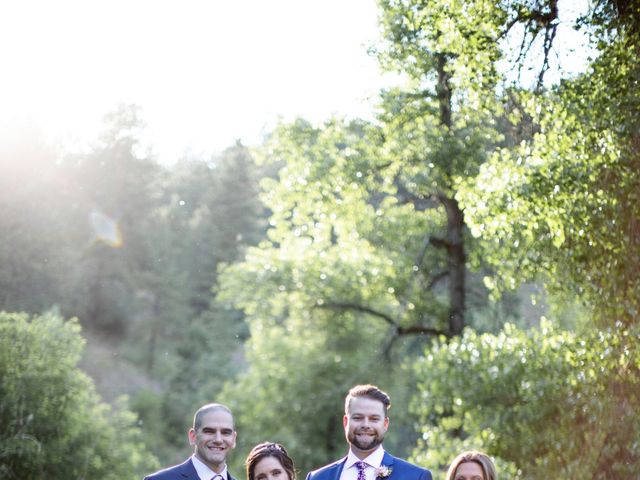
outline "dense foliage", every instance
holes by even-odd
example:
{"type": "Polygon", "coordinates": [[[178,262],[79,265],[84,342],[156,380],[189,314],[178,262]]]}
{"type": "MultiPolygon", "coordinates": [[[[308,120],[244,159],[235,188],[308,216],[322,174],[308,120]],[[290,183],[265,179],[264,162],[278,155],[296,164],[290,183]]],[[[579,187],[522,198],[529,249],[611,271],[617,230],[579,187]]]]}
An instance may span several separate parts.
{"type": "Polygon", "coordinates": [[[461,197],[475,236],[483,238],[485,257],[499,271],[498,286],[512,286],[543,273],[549,284],[600,310],[599,321],[609,323],[620,321],[626,324],[637,322],[640,306],[640,284],[637,273],[640,266],[640,204],[638,197],[640,190],[638,137],[640,100],[635,92],[640,72],[640,61],[622,44],[615,44],[602,53],[587,75],[564,84],[548,95],[527,99],[523,108],[540,127],[532,141],[522,143],[515,148],[499,150],[461,197]]]}
{"type": "MultiPolygon", "coordinates": [[[[580,20],[582,27],[589,29],[599,54],[585,73],[550,89],[531,92],[506,90],[510,104],[508,121],[514,128],[529,132],[518,141],[499,145],[489,161],[480,167],[479,175],[461,180],[457,197],[480,248],[474,251],[497,272],[486,277],[486,284],[498,291],[516,287],[525,280],[539,278],[557,292],[556,301],[571,303],[576,297],[586,308],[588,319],[573,333],[563,332],[546,323],[540,331],[522,332],[508,326],[501,335],[480,337],[470,331],[461,339],[425,350],[425,361],[418,374],[421,394],[416,408],[423,414],[424,438],[416,451],[417,457],[441,469],[458,449],[471,446],[486,449],[511,464],[503,468],[522,479],[553,475],[571,478],[629,478],[638,471],[638,424],[634,417],[639,396],[637,342],[639,285],[637,276],[640,240],[638,198],[640,187],[638,172],[638,37],[630,35],[635,23],[602,1],[580,20]]],[[[556,32],[558,10],[555,2],[525,5],[515,2],[503,2],[504,12],[519,11],[503,28],[523,22],[525,35],[535,35],[537,31],[556,32]],[[546,14],[549,24],[537,23],[546,14]]],[[[472,37],[462,35],[461,40],[472,42],[472,37]]]]}
{"type": "Polygon", "coordinates": [[[135,479],[159,465],[154,456],[146,449],[142,432],[136,424],[136,416],[124,408],[124,404],[113,407],[103,403],[95,392],[92,381],[77,366],[84,344],[77,321],[65,321],[53,313],[31,318],[23,314],[10,314],[2,312],[0,316],[0,422],[0,476],[5,479],[66,479],[70,478],[135,479]]]}
{"type": "Polygon", "coordinates": [[[524,331],[508,324],[500,334],[478,334],[469,328],[460,338],[445,342],[436,341],[415,366],[420,393],[414,398],[413,407],[421,418],[423,434],[415,453],[417,461],[435,468],[444,468],[457,453],[465,449],[482,448],[499,459],[501,474],[504,478],[538,479],[552,475],[559,478],[592,478],[596,479],[633,478],[640,458],[640,423],[637,412],[640,407],[640,339],[638,329],[619,329],[595,330],[586,335],[577,335],[554,327],[552,322],[544,321],[540,328],[524,331]],[[623,402],[607,401],[611,398],[624,398],[623,402]]]}
{"type": "MultiPolygon", "coordinates": [[[[403,279],[401,272],[412,272],[414,257],[406,252],[419,250],[422,226],[429,219],[414,212],[412,205],[400,206],[391,198],[382,197],[372,205],[371,185],[377,185],[375,174],[368,171],[367,163],[377,147],[375,137],[377,129],[363,122],[348,123],[336,120],[319,129],[302,120],[277,130],[262,152],[280,167],[278,180],[263,180],[263,201],[272,213],[267,238],[257,246],[248,249],[244,261],[229,266],[222,272],[218,300],[244,312],[250,333],[245,349],[248,367],[225,391],[225,397],[235,408],[246,437],[241,439],[241,449],[260,439],[282,440],[304,470],[315,467],[344,452],[343,434],[341,430],[342,398],[353,383],[362,379],[385,381],[389,387],[404,385],[404,380],[392,381],[390,358],[400,354],[388,351],[399,330],[420,319],[427,309],[436,312],[437,306],[422,302],[416,306],[410,302],[421,297],[411,292],[411,275],[403,279]],[[399,225],[406,229],[407,237],[400,241],[392,237],[399,225]],[[376,375],[372,375],[372,365],[385,366],[376,375]],[[369,333],[365,336],[358,334],[363,328],[369,333]]],[[[399,401],[397,427],[399,433],[410,424],[405,405],[399,401]]],[[[407,449],[415,435],[407,429],[407,435],[397,438],[407,449]]],[[[398,341],[397,346],[406,351],[411,345],[398,341]]]]}
{"type": "MultiPolygon", "coordinates": [[[[89,353],[94,346],[112,350],[114,358],[132,365],[121,372],[123,386],[146,377],[144,384],[125,387],[131,395],[131,405],[144,420],[146,429],[160,433],[153,441],[154,451],[166,462],[184,448],[185,434],[195,403],[207,401],[221,390],[223,381],[236,371],[229,359],[238,357],[246,331],[240,315],[214,304],[211,291],[217,280],[217,268],[221,263],[233,261],[247,244],[255,243],[262,234],[261,208],[257,195],[256,169],[248,150],[239,143],[212,159],[187,157],[170,167],[159,165],[141,145],[142,121],[137,107],[124,105],[105,117],[104,132],[85,150],[66,152],[49,147],[37,129],[16,125],[14,130],[0,131],[0,236],[0,308],[37,314],[55,306],[64,316],[76,316],[89,336],[89,353]],[[215,364],[230,365],[222,369],[215,364]]],[[[105,367],[89,354],[82,361],[95,373],[105,367]]],[[[97,378],[96,384],[112,395],[114,387],[97,378]]]]}

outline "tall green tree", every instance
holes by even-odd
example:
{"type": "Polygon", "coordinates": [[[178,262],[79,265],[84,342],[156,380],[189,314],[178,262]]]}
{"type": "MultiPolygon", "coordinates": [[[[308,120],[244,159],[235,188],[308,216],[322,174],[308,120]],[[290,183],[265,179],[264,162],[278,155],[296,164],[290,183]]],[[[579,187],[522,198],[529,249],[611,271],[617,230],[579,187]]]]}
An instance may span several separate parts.
{"type": "Polygon", "coordinates": [[[239,143],[207,161],[197,158],[184,158],[168,170],[164,191],[165,198],[161,213],[166,218],[170,231],[174,261],[178,270],[190,273],[186,279],[190,295],[189,304],[196,316],[208,309],[211,301],[211,288],[216,284],[218,267],[222,264],[232,262],[242,254],[246,245],[255,245],[264,231],[263,209],[258,196],[258,178],[260,174],[248,149],[239,143]]]}
{"type": "Polygon", "coordinates": [[[526,99],[522,110],[533,118],[540,130],[531,141],[523,143],[516,148],[499,150],[460,198],[467,208],[474,235],[483,238],[487,260],[494,264],[501,278],[497,286],[512,285],[542,273],[553,288],[579,296],[583,302],[599,311],[594,319],[603,326],[619,321],[629,325],[638,321],[640,283],[635,273],[640,265],[640,240],[638,194],[640,188],[638,138],[640,96],[636,92],[640,65],[637,60],[638,42],[632,42],[623,28],[610,44],[604,44],[599,56],[584,75],[564,83],[544,96],[526,99]]]}
{"type": "Polygon", "coordinates": [[[458,335],[467,323],[468,273],[468,254],[471,249],[463,211],[456,198],[457,184],[461,179],[474,176],[490,150],[501,138],[495,123],[502,109],[493,90],[499,79],[494,64],[499,55],[497,43],[500,20],[496,6],[490,3],[395,1],[381,1],[381,17],[383,39],[377,53],[383,67],[398,72],[408,79],[405,85],[383,93],[383,115],[385,144],[391,153],[385,176],[394,178],[400,202],[412,204],[418,211],[431,209],[438,223],[423,232],[424,248],[420,254],[420,273],[427,278],[418,287],[428,297],[427,290],[439,280],[444,280],[447,292],[443,306],[446,314],[436,318],[449,336],[458,335]],[[435,250],[429,260],[428,249],[435,250]]]}
{"type": "Polygon", "coordinates": [[[64,159],[68,172],[69,180],[82,195],[81,202],[74,211],[75,223],[83,227],[86,245],[78,249],[80,254],[72,274],[74,279],[71,311],[78,316],[84,325],[115,337],[122,337],[131,322],[136,290],[141,290],[142,280],[156,270],[156,263],[164,260],[155,255],[156,224],[153,215],[157,202],[157,183],[159,167],[140,146],[140,133],[143,126],[139,108],[133,105],[124,105],[106,115],[104,130],[89,152],[70,155],[64,159]]]}
{"type": "Polygon", "coordinates": [[[546,90],[541,83],[559,20],[557,2],[501,2],[503,32],[519,24],[528,42],[541,34],[544,54],[535,91],[513,95],[519,105],[511,111],[510,120],[515,127],[525,119],[532,135],[498,149],[476,176],[461,184],[457,196],[484,258],[498,274],[487,281],[500,289],[511,288],[528,279],[543,277],[564,302],[578,297],[586,306],[589,318],[575,333],[562,332],[546,324],[541,332],[520,332],[510,327],[497,337],[477,337],[470,331],[463,339],[436,344],[425,352],[416,407],[424,427],[424,441],[417,447],[416,456],[443,467],[458,448],[483,448],[516,465],[512,473],[524,479],[551,475],[600,478],[630,478],[638,468],[637,423],[631,412],[637,409],[640,364],[637,360],[638,291],[637,270],[639,237],[637,228],[639,179],[637,165],[638,48],[637,21],[629,12],[637,12],[637,7],[598,1],[579,23],[591,33],[598,55],[583,74],[546,90]],[[627,428],[619,429],[620,418],[627,428]]]}
{"type": "MultiPolygon", "coordinates": [[[[327,461],[345,448],[340,426],[341,402],[348,389],[357,382],[377,380],[393,394],[401,391],[392,379],[394,358],[413,347],[411,342],[396,341],[397,330],[411,324],[394,325],[396,312],[418,309],[427,304],[416,295],[403,300],[395,291],[408,288],[398,271],[411,271],[415,257],[405,252],[419,250],[421,243],[412,233],[423,230],[429,219],[415,214],[411,206],[399,206],[393,198],[374,190],[380,180],[367,166],[380,147],[380,129],[364,122],[331,121],[319,129],[302,120],[279,128],[263,151],[263,159],[282,166],[276,179],[264,178],[262,200],[272,213],[266,238],[256,247],[249,248],[243,262],[231,265],[222,272],[218,300],[242,311],[246,316],[250,337],[247,346],[248,370],[240,375],[236,383],[242,387],[229,389],[230,401],[238,404],[237,410],[251,416],[251,406],[245,403],[242,392],[253,391],[252,398],[283,412],[287,410],[286,403],[295,398],[301,406],[297,416],[313,415],[313,426],[303,429],[271,422],[274,414],[240,425],[261,435],[277,436],[291,445],[300,465],[311,468],[327,461]],[[274,399],[271,381],[277,377],[281,395],[274,399]],[[333,388],[314,381],[310,386],[305,378],[326,378],[333,388]],[[400,224],[407,236],[399,240],[394,237],[400,224]],[[291,375],[303,365],[304,375],[291,375]],[[298,341],[311,335],[318,337],[313,341],[298,341]],[[395,338],[398,349],[390,348],[395,338]]],[[[399,401],[394,428],[399,434],[409,422],[399,401]]],[[[412,434],[397,436],[397,445],[405,448],[412,443],[412,434]]]]}
{"type": "MultiPolygon", "coordinates": [[[[455,195],[459,180],[475,175],[501,137],[496,129],[501,106],[492,90],[498,80],[492,64],[483,61],[489,54],[454,41],[457,26],[470,34],[477,45],[487,45],[499,35],[491,6],[479,7],[472,15],[460,6],[456,11],[462,24],[439,24],[432,19],[447,12],[443,5],[420,16],[383,1],[382,24],[386,42],[378,51],[385,66],[402,71],[408,78],[406,86],[384,92],[379,122],[331,120],[318,127],[302,120],[278,127],[262,150],[263,159],[281,166],[277,180],[263,181],[263,200],[272,213],[267,240],[247,252],[246,260],[223,271],[220,298],[246,313],[250,332],[247,372],[239,377],[241,385],[274,402],[269,379],[262,378],[275,362],[262,338],[268,331],[272,345],[286,345],[287,358],[306,359],[311,348],[295,342],[299,329],[319,332],[328,327],[324,357],[339,357],[349,372],[360,372],[357,379],[336,368],[332,377],[342,399],[349,385],[370,377],[390,386],[392,397],[404,398],[412,386],[412,375],[398,376],[400,358],[416,358],[429,335],[456,336],[477,313],[468,315],[468,297],[471,285],[467,262],[470,245],[463,213],[455,195]],[[340,350],[345,338],[351,338],[352,350],[340,350]],[[475,83],[468,80],[470,73],[483,80],[475,83]],[[419,34],[419,46],[408,42],[419,34]],[[392,371],[400,381],[390,381],[392,371]]],[[[328,462],[343,434],[325,427],[336,419],[315,401],[323,395],[324,389],[300,389],[288,369],[291,361],[284,361],[289,377],[279,388],[286,398],[296,398],[302,392],[318,412],[313,421],[323,438],[304,437],[304,445],[314,445],[313,453],[298,449],[304,466],[328,462]]],[[[394,427],[403,433],[397,443],[391,442],[401,454],[416,440],[413,419],[400,402],[394,427]]],[[[242,393],[232,389],[231,397],[236,400],[242,393]]],[[[313,363],[304,370],[315,372],[313,363]]],[[[264,424],[263,432],[275,431],[264,424]]]]}
{"type": "MultiPolygon", "coordinates": [[[[158,281],[165,282],[171,278],[175,283],[170,290],[158,289],[149,292],[156,305],[145,320],[138,323],[133,346],[143,338],[150,346],[145,355],[155,366],[150,373],[162,380],[165,390],[160,396],[163,430],[170,446],[175,449],[184,446],[185,427],[191,420],[192,412],[202,404],[217,399],[224,383],[242,367],[242,345],[248,333],[241,312],[215,302],[213,293],[217,288],[219,267],[240,258],[248,245],[255,244],[264,232],[264,213],[258,197],[258,177],[260,173],[248,149],[239,143],[207,161],[197,158],[186,158],[165,171],[162,202],[156,214],[162,221],[165,262],[158,281]]],[[[147,398],[147,394],[140,402],[141,410],[147,398]]]]}

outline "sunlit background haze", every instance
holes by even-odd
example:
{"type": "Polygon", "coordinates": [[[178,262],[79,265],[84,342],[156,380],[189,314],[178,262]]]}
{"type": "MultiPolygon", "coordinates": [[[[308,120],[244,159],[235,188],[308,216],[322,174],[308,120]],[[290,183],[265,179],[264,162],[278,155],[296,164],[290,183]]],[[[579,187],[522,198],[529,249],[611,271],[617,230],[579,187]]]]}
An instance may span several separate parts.
{"type": "Polygon", "coordinates": [[[333,0],[219,1],[191,0],[176,2],[142,0],[132,1],[98,1],[62,0],[3,2],[0,7],[0,60],[4,69],[0,82],[0,118],[2,122],[35,121],[50,139],[69,147],[97,136],[103,115],[122,103],[133,103],[141,107],[148,144],[161,162],[171,162],[189,150],[196,153],[221,151],[239,139],[249,145],[257,143],[280,116],[287,120],[299,115],[318,122],[334,113],[367,117],[382,81],[375,59],[366,54],[377,35],[375,0],[333,0]]]}

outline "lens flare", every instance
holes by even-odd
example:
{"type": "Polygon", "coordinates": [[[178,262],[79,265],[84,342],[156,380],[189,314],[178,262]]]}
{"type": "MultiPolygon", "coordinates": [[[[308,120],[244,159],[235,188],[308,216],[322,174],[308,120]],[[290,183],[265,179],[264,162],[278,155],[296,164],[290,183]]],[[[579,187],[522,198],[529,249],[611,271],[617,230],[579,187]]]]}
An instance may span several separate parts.
{"type": "Polygon", "coordinates": [[[103,243],[114,248],[122,247],[123,243],[121,232],[117,222],[108,216],[98,211],[94,210],[89,214],[89,219],[95,235],[95,240],[103,243]]]}

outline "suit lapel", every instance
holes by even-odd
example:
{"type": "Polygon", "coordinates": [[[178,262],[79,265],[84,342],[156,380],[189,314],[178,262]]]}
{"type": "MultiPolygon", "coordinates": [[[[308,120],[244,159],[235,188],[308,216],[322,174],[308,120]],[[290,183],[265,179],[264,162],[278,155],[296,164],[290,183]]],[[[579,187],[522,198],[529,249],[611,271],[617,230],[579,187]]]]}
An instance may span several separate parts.
{"type": "Polygon", "coordinates": [[[342,471],[346,462],[347,457],[345,455],[345,457],[336,463],[333,473],[329,480],[339,480],[342,471]]]}
{"type": "Polygon", "coordinates": [[[181,476],[187,479],[195,480],[199,480],[197,472],[190,458],[183,463],[180,473],[181,476]]]}
{"type": "Polygon", "coordinates": [[[391,473],[390,477],[394,477],[394,475],[393,466],[395,461],[395,457],[394,457],[387,452],[385,450],[384,455],[382,461],[381,466],[385,466],[391,469],[391,473]]]}

